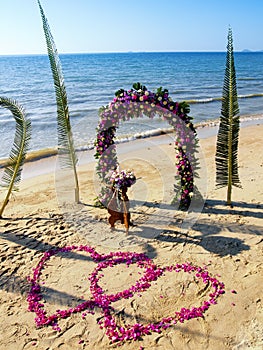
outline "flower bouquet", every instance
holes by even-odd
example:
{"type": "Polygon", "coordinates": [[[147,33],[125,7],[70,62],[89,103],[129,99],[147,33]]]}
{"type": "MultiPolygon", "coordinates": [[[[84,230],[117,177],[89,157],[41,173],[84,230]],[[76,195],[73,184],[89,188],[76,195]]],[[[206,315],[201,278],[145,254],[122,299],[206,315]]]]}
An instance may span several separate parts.
{"type": "Polygon", "coordinates": [[[136,177],[132,171],[126,170],[122,170],[120,171],[118,167],[115,171],[113,171],[110,177],[110,182],[111,182],[113,187],[119,190],[120,190],[126,187],[127,188],[132,186],[136,181],[136,177]]]}

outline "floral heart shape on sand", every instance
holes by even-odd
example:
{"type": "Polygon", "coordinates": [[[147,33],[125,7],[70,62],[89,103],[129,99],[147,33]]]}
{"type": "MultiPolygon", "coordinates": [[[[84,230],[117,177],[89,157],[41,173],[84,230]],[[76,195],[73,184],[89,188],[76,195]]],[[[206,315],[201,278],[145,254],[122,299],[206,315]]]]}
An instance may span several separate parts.
{"type": "Polygon", "coordinates": [[[106,334],[112,342],[131,340],[135,340],[152,332],[160,333],[162,329],[165,329],[178,322],[183,322],[192,318],[203,317],[204,314],[212,304],[216,304],[216,299],[225,292],[223,283],[218,281],[215,277],[210,276],[206,268],[195,266],[189,263],[167,266],[163,268],[158,266],[146,255],[142,253],[122,252],[112,252],[108,254],[98,254],[95,249],[89,246],[70,246],[46,251],[34,271],[33,277],[27,279],[31,284],[31,288],[27,300],[29,305],[28,310],[36,314],[35,320],[37,327],[49,325],[54,329],[59,331],[58,320],[62,318],[67,318],[73,313],[83,312],[81,317],[85,317],[87,313],[93,314],[95,306],[101,308],[104,319],[104,322],[99,320],[100,328],[105,328],[106,334]],[[151,286],[151,282],[156,280],[166,272],[181,272],[193,273],[206,284],[210,283],[214,291],[209,294],[209,300],[203,302],[200,307],[193,307],[190,309],[183,308],[179,311],[175,312],[175,316],[163,317],[159,323],[150,323],[146,325],[138,324],[130,325],[126,327],[119,327],[112,313],[112,303],[124,298],[125,299],[133,297],[135,293],[145,291],[151,286]],[[42,271],[50,257],[62,252],[66,253],[74,250],[87,252],[92,260],[98,264],[89,278],[90,284],[90,290],[92,294],[92,299],[86,301],[72,308],[64,310],[58,310],[53,314],[48,316],[43,303],[41,303],[42,295],[41,296],[40,278],[42,271]],[[102,276],[101,271],[108,268],[125,262],[127,266],[136,263],[139,268],[144,269],[142,276],[136,283],[127,289],[114,294],[106,294],[100,286],[99,281],[102,276]]]}
{"type": "MultiPolygon", "coordinates": [[[[97,296],[94,288],[93,295],[95,295],[95,300],[91,299],[83,302],[74,307],[63,310],[55,310],[57,311],[49,316],[43,306],[45,305],[41,302],[42,296],[40,282],[40,277],[47,261],[53,256],[59,253],[66,253],[74,250],[87,252],[92,260],[100,264],[107,261],[107,266],[112,265],[112,266],[121,263],[125,263],[128,265],[132,263],[137,262],[138,267],[143,268],[144,266],[148,268],[145,273],[145,279],[144,276],[138,281],[143,280],[142,285],[136,283],[136,285],[129,288],[130,292],[125,296],[125,293],[121,292],[117,293],[115,297],[118,300],[123,297],[130,297],[138,291],[142,291],[150,287],[151,277],[155,277],[149,275],[150,266],[152,262],[146,255],[141,253],[121,252],[112,252],[108,254],[98,254],[95,249],[89,246],[84,246],[69,246],[50,250],[44,253],[36,268],[33,269],[33,277],[28,277],[28,281],[32,284],[27,298],[28,304],[28,310],[36,314],[35,322],[37,327],[40,327],[46,325],[51,325],[54,329],[59,331],[58,320],[62,318],[67,318],[73,313],[85,312],[92,313],[95,307],[105,307],[109,302],[104,303],[103,298],[99,297],[99,292],[97,296]],[[97,301],[101,298],[101,302],[97,301]]],[[[114,301],[111,297],[110,301],[114,301]]]]}
{"type": "Polygon", "coordinates": [[[206,268],[192,265],[189,263],[179,264],[163,267],[157,267],[152,261],[147,263],[147,267],[144,275],[136,284],[136,288],[132,287],[119,293],[106,295],[98,283],[100,278],[98,274],[104,269],[110,266],[116,265],[119,261],[115,260],[113,261],[106,261],[99,263],[92,274],[90,279],[91,283],[91,291],[95,300],[103,309],[104,322],[100,320],[99,323],[102,329],[105,328],[106,334],[112,342],[115,342],[129,340],[134,340],[138,339],[142,336],[155,332],[160,333],[163,328],[163,330],[177,323],[178,321],[182,323],[193,318],[203,317],[205,312],[208,310],[211,305],[217,303],[216,299],[221,295],[225,293],[224,284],[215,278],[210,276],[206,268]],[[203,301],[202,306],[189,308],[183,308],[179,311],[176,311],[174,316],[164,317],[159,322],[149,323],[145,325],[137,323],[133,325],[119,327],[113,314],[112,311],[111,303],[124,298],[128,299],[133,296],[135,292],[143,292],[151,286],[150,282],[156,280],[167,272],[179,272],[182,271],[188,273],[195,273],[195,277],[202,280],[205,285],[210,283],[214,291],[209,294],[209,300],[203,301]]]}

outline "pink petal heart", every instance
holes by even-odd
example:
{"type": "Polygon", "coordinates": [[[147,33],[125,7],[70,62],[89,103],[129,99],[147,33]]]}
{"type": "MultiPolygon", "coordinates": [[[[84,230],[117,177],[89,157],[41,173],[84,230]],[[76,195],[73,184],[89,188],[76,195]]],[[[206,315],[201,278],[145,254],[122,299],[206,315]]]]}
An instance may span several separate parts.
{"type": "MultiPolygon", "coordinates": [[[[27,298],[28,304],[28,310],[36,314],[35,322],[38,328],[45,325],[51,325],[53,329],[60,330],[57,322],[60,319],[69,317],[73,313],[77,313],[85,311],[89,313],[93,313],[93,311],[96,306],[101,307],[105,306],[103,299],[98,296],[96,300],[87,300],[76,306],[68,309],[60,310],[56,310],[56,312],[47,316],[47,312],[44,308],[44,304],[41,302],[42,298],[40,282],[40,277],[45,264],[50,257],[59,253],[60,252],[70,252],[73,250],[80,251],[84,251],[88,253],[93,261],[98,263],[98,267],[105,261],[112,265],[125,262],[128,265],[135,262],[135,259],[138,263],[138,266],[142,267],[142,262],[147,260],[150,264],[150,260],[146,255],[141,253],[119,252],[112,252],[108,254],[102,255],[96,252],[95,249],[89,246],[68,246],[70,247],[59,248],[45,252],[43,256],[34,271],[33,278],[27,278],[31,285],[30,291],[27,298]]],[[[122,294],[123,298],[125,293],[120,292],[117,296],[118,299],[122,294]]]]}
{"type": "Polygon", "coordinates": [[[195,273],[195,276],[200,279],[206,284],[211,283],[211,287],[215,290],[209,294],[209,300],[203,302],[201,307],[183,308],[179,311],[176,311],[174,316],[163,317],[158,323],[149,323],[145,325],[137,323],[133,325],[119,327],[117,324],[112,312],[111,303],[123,298],[123,293],[125,298],[133,295],[130,290],[118,293],[114,295],[106,295],[98,284],[99,280],[98,273],[109,266],[113,266],[115,263],[110,264],[106,261],[96,268],[91,279],[95,281],[91,288],[91,291],[98,304],[104,299],[104,304],[103,311],[104,321],[98,321],[102,328],[106,328],[106,334],[112,342],[116,342],[128,340],[134,340],[138,339],[142,336],[155,332],[159,333],[163,330],[177,323],[178,321],[182,323],[193,318],[203,317],[205,312],[207,311],[212,304],[216,304],[216,300],[220,295],[225,293],[224,288],[224,284],[213,277],[209,275],[208,271],[204,268],[192,265],[188,263],[184,264],[178,264],[169,266],[162,268],[157,268],[157,266],[151,263],[150,268],[147,269],[148,274],[139,280],[138,283],[142,282],[142,289],[138,288],[135,290],[141,292],[149,288],[149,285],[151,281],[155,280],[166,272],[180,272],[195,273]],[[143,283],[146,279],[147,283],[144,287],[143,283]]]}
{"type": "Polygon", "coordinates": [[[145,335],[155,332],[159,333],[163,330],[178,322],[182,322],[193,318],[202,317],[211,305],[216,303],[217,298],[224,293],[224,284],[208,274],[207,269],[192,265],[189,263],[172,265],[161,268],[154,264],[152,260],[142,253],[120,252],[112,252],[108,254],[102,255],[96,252],[95,249],[89,246],[71,246],[69,247],[59,248],[45,252],[33,273],[33,277],[28,279],[31,284],[31,288],[27,299],[29,305],[28,310],[36,313],[35,321],[37,326],[51,325],[54,329],[59,330],[58,319],[69,317],[72,313],[76,313],[85,311],[84,318],[87,313],[92,313],[95,307],[101,307],[105,322],[99,321],[101,328],[106,328],[106,334],[112,342],[128,340],[135,340],[145,335]],[[156,280],[166,272],[180,272],[195,273],[195,277],[201,279],[205,285],[210,283],[214,291],[209,294],[209,300],[203,302],[200,307],[192,307],[191,309],[183,308],[179,311],[176,311],[174,316],[164,317],[157,323],[150,323],[143,325],[138,323],[125,327],[119,327],[112,313],[112,303],[122,299],[127,299],[133,297],[135,293],[145,291],[151,286],[151,282],[156,280]],[[48,316],[41,299],[42,299],[40,283],[40,276],[47,260],[52,256],[60,252],[69,252],[73,250],[87,252],[93,261],[98,264],[89,278],[90,282],[90,289],[93,299],[83,302],[75,307],[64,310],[58,310],[53,314],[48,316]],[[127,266],[137,263],[138,268],[144,268],[142,276],[134,285],[123,291],[113,294],[106,294],[99,284],[102,270],[125,262],[127,266]]]}

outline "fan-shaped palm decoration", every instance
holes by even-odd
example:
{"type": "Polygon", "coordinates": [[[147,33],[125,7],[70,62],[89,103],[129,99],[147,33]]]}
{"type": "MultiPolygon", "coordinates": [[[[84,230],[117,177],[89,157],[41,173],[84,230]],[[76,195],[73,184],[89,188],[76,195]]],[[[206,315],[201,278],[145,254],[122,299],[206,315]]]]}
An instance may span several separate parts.
{"type": "Polygon", "coordinates": [[[28,149],[29,141],[31,137],[31,124],[30,120],[26,118],[23,107],[19,105],[16,101],[6,98],[0,96],[0,106],[1,106],[10,110],[14,117],[16,124],[16,129],[15,133],[14,142],[10,154],[8,163],[4,171],[1,181],[0,185],[7,188],[7,193],[4,201],[0,210],[0,219],[9,200],[12,190],[18,190],[18,185],[21,179],[21,175],[22,169],[25,159],[26,154],[28,149]]]}
{"type": "Polygon", "coordinates": [[[63,74],[59,57],[54,40],[52,35],[46,18],[42,7],[39,0],[37,0],[39,7],[43,25],[44,32],[46,40],[48,54],[53,78],[56,96],[57,110],[57,119],[58,127],[57,125],[58,135],[58,153],[60,164],[64,167],[73,169],[75,185],[75,200],[78,204],[79,200],[79,188],[77,172],[76,170],[77,158],[75,151],[72,132],[71,128],[69,112],[67,98],[66,88],[64,82],[63,74]]]}
{"type": "Polygon", "coordinates": [[[239,111],[237,90],[236,83],[236,77],[234,61],[232,31],[229,27],[228,36],[228,40],[225,73],[222,100],[222,105],[219,129],[217,137],[216,158],[216,184],[219,188],[227,186],[227,204],[230,205],[232,204],[231,198],[232,186],[241,187],[241,185],[238,174],[238,161],[237,157],[238,151],[239,125],[239,111]]]}

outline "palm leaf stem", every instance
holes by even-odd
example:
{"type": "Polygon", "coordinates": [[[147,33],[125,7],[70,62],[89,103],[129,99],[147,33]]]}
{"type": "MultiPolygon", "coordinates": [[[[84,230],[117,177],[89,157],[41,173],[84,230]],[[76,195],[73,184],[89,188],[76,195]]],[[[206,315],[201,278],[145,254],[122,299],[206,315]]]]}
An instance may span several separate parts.
{"type": "Polygon", "coordinates": [[[239,115],[238,97],[236,83],[236,77],[234,61],[232,31],[229,27],[228,36],[228,40],[225,73],[222,100],[222,105],[219,129],[217,138],[216,153],[216,183],[217,187],[223,187],[227,186],[227,204],[232,205],[231,195],[233,186],[240,187],[241,186],[238,174],[238,161],[237,157],[238,149],[239,125],[239,115]]]}
{"type": "Polygon", "coordinates": [[[9,160],[4,172],[1,186],[8,187],[7,193],[1,208],[0,209],[0,219],[2,216],[5,208],[9,201],[10,196],[16,184],[20,183],[22,169],[25,159],[26,153],[28,149],[28,145],[31,135],[31,122],[26,117],[24,113],[23,107],[17,104],[16,101],[6,98],[0,96],[0,106],[1,106],[10,110],[14,117],[16,122],[16,129],[14,141],[13,146],[10,153],[9,160]]]}
{"type": "Polygon", "coordinates": [[[66,90],[60,60],[52,34],[42,7],[39,0],[37,0],[41,15],[47,48],[50,65],[55,89],[57,108],[58,151],[59,159],[62,165],[68,168],[72,168],[75,185],[75,202],[79,203],[79,182],[76,168],[77,160],[74,145],[69,113],[66,90]]]}

